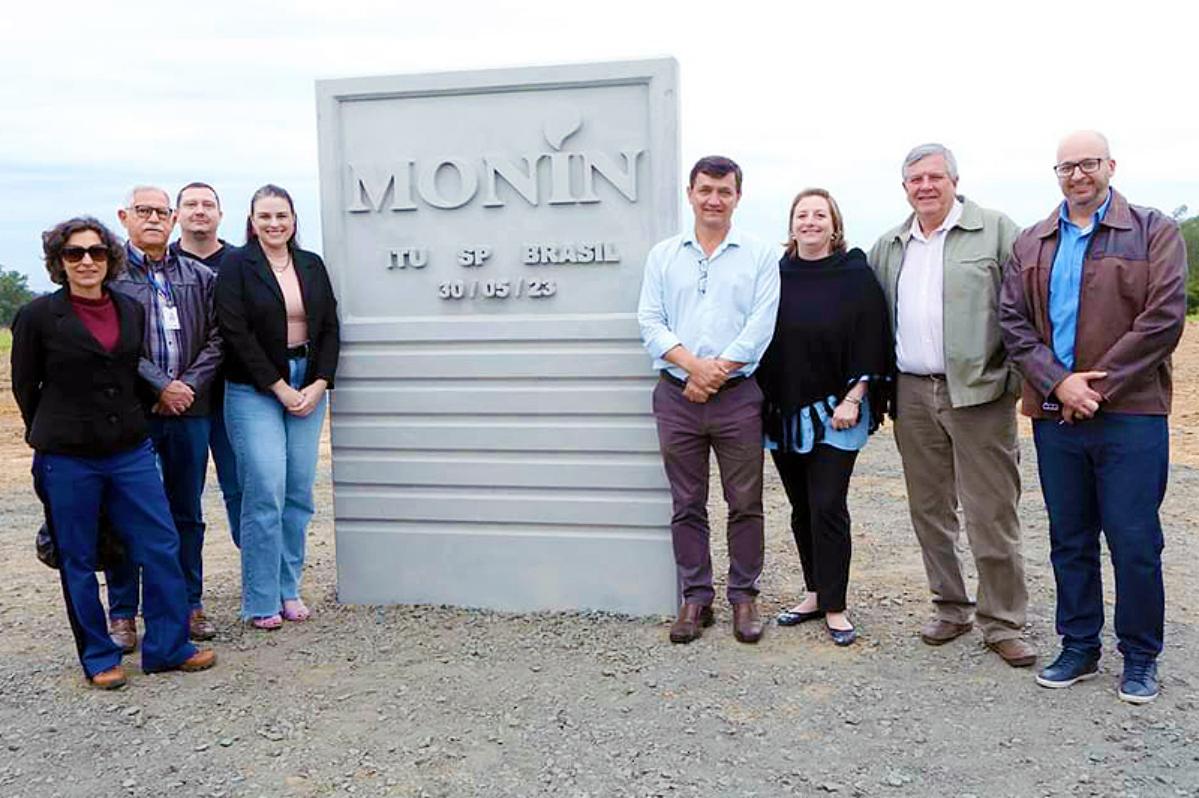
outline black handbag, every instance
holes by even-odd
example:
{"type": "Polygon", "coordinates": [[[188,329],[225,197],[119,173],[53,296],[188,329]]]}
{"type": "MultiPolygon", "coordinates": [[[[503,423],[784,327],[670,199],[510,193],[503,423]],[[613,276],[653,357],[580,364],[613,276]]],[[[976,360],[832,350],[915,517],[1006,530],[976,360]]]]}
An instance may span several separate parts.
{"type": "MultiPolygon", "coordinates": [[[[106,513],[102,509],[98,521],[97,570],[110,570],[121,564],[125,558],[124,546],[106,513]]],[[[48,527],[48,516],[47,521],[42,524],[36,534],[35,545],[37,559],[52,569],[59,569],[59,564],[56,549],[48,527]]]]}

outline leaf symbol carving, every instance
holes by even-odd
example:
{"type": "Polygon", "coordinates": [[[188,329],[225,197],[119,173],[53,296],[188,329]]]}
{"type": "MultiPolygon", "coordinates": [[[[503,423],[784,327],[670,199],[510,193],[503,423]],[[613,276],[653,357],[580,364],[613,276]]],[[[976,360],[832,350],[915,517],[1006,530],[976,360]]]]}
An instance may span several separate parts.
{"type": "Polygon", "coordinates": [[[547,142],[555,151],[560,150],[565,140],[578,131],[582,125],[581,115],[577,109],[559,109],[545,121],[543,130],[544,136],[547,142]]]}

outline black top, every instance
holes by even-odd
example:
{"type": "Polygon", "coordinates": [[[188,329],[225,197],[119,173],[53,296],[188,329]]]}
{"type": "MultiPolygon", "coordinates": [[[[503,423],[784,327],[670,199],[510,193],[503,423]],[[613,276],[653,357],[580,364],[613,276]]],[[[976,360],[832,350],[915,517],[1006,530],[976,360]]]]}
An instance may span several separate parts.
{"type": "Polygon", "coordinates": [[[235,249],[222,239],[218,239],[221,246],[217,251],[206,257],[201,257],[182,248],[181,240],[177,239],[169,245],[169,251],[177,256],[181,255],[202,263],[218,274],[226,254],[235,249]]]}
{"type": "Polygon", "coordinates": [[[20,309],[12,325],[12,388],[25,425],[26,440],[36,451],[87,457],[107,456],[129,450],[144,441],[147,435],[146,409],[153,398],[138,374],[144,323],[143,311],[135,301],[115,292],[109,292],[119,320],[119,338],[111,353],[98,342],[73,310],[66,287],[33,300],[20,309]]]}
{"type": "MultiPolygon", "coordinates": [[[[830,413],[859,379],[869,378],[870,431],[877,428],[890,404],[891,378],[895,367],[888,313],[883,292],[862,251],[857,248],[812,261],[785,256],[780,260],[780,301],[774,336],[755,374],[766,399],[763,406],[765,432],[776,441],[783,441],[783,420],[800,410],[835,397],[830,413]]],[[[818,437],[824,427],[816,417],[812,421],[818,437]]]]}
{"type": "MultiPolygon", "coordinates": [[[[227,381],[253,385],[262,392],[280,379],[289,380],[286,311],[283,294],[259,243],[255,240],[227,254],[220,268],[215,291],[217,314],[225,349],[224,374],[227,381]]],[[[307,319],[309,351],[304,386],[321,377],[333,388],[340,347],[336,301],[328,275],[321,258],[313,252],[295,249],[292,254],[307,319]]]]}

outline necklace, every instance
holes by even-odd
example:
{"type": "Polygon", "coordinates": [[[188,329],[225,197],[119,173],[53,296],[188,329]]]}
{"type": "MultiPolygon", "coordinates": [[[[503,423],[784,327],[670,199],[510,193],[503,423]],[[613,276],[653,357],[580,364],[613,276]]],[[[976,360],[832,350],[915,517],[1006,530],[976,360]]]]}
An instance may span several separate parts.
{"type": "Polygon", "coordinates": [[[283,267],[276,267],[273,261],[268,258],[268,262],[273,272],[280,275],[287,272],[292,265],[292,257],[289,255],[283,267]]]}

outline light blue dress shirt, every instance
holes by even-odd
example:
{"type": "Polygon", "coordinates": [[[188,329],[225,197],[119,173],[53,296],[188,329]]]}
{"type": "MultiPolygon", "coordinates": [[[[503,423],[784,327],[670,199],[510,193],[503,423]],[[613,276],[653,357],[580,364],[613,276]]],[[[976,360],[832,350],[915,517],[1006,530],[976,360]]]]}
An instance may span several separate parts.
{"type": "Polygon", "coordinates": [[[1050,274],[1048,310],[1052,333],[1052,342],[1055,355],[1065,368],[1074,370],[1074,347],[1084,259],[1090,241],[1096,226],[1104,218],[1111,201],[1110,188],[1107,198],[1096,211],[1088,228],[1082,229],[1069,220],[1067,203],[1063,201],[1059,214],[1059,243],[1050,274]]]}
{"type": "MultiPolygon", "coordinates": [[[[870,406],[868,398],[863,396],[860,404],[858,421],[854,426],[839,431],[832,426],[832,413],[827,409],[827,405],[835,405],[837,401],[836,396],[829,396],[827,400],[802,409],[786,418],[784,423],[790,425],[791,440],[795,442],[790,454],[808,454],[816,447],[815,436],[815,428],[808,412],[809,409],[814,409],[823,427],[822,437],[820,444],[847,451],[860,451],[866,444],[869,436],[870,406]]],[[[764,448],[768,450],[778,450],[781,444],[766,434],[764,448]]]]}
{"type": "Polygon", "coordinates": [[[637,315],[643,344],[653,358],[655,370],[665,369],[683,381],[688,373],[663,359],[663,354],[680,344],[698,358],[715,357],[746,364],[735,373],[747,376],[754,372],[773,335],[779,299],[779,248],[766,245],[732,228],[711,256],[706,255],[692,231],[665,240],[656,245],[647,257],[637,315]]]}

